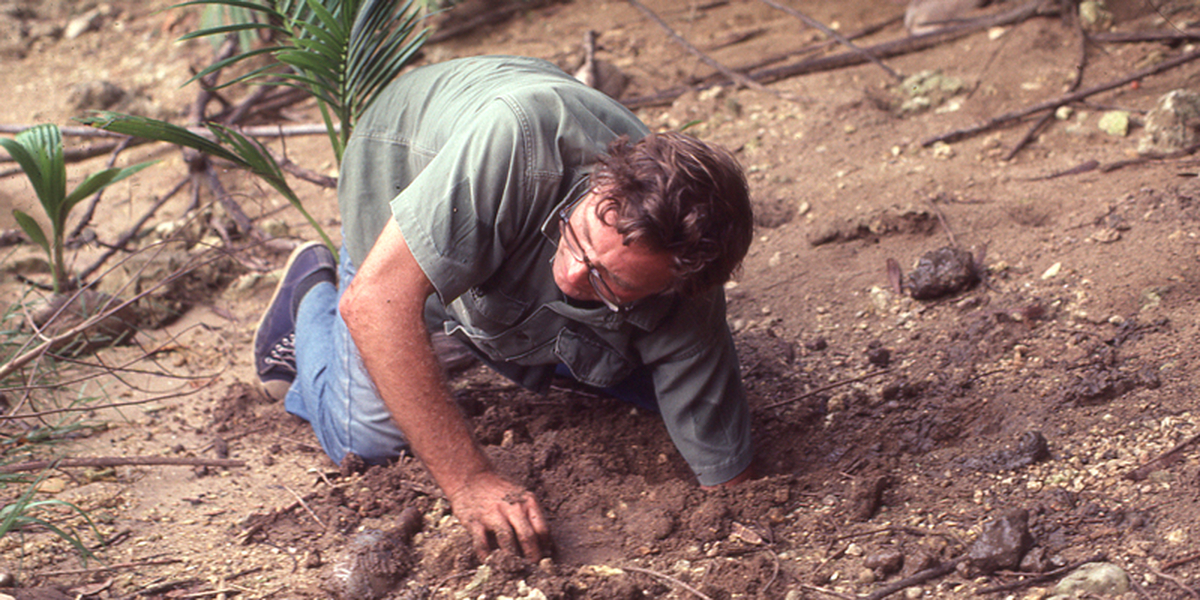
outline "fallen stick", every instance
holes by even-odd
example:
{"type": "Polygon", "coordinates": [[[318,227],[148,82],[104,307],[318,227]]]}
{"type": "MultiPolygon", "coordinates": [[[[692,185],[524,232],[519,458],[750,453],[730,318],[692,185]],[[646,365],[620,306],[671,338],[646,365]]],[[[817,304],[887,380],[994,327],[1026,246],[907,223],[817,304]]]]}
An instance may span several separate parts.
{"type": "Polygon", "coordinates": [[[939,142],[952,143],[1002,126],[1008,123],[1045,110],[1053,110],[1061,106],[1107,91],[1179,66],[1200,58],[1200,50],[1193,51],[1106,83],[1068,94],[995,117],[983,123],[936,136],[920,142],[921,147],[927,147],[939,142]]]}
{"type": "MultiPolygon", "coordinates": [[[[862,48],[866,52],[881,59],[919,51],[993,27],[1013,24],[1036,14],[1044,0],[1033,0],[1012,10],[926,34],[911,36],[862,48]]],[[[756,82],[769,83],[796,76],[858,65],[867,62],[856,52],[846,52],[838,54],[805,60],[797,63],[751,73],[747,76],[756,82]]],[[[729,81],[716,81],[696,87],[680,86],[651,95],[621,100],[622,104],[631,109],[664,104],[693,89],[704,89],[727,84],[729,81]]]]}
{"type": "MultiPolygon", "coordinates": [[[[238,128],[239,132],[248,137],[263,138],[291,137],[309,135],[324,135],[328,132],[323,124],[299,124],[297,125],[279,126],[275,125],[238,128]]],[[[125,139],[127,135],[89,127],[64,126],[59,128],[64,137],[99,138],[110,138],[125,139]]],[[[9,134],[16,134],[32,127],[34,125],[16,124],[0,124],[0,133],[9,134]]],[[[211,133],[206,127],[193,125],[185,128],[194,134],[211,137],[211,133]]],[[[110,147],[104,150],[101,154],[111,151],[110,147]]]]}
{"type": "MultiPolygon", "coordinates": [[[[821,41],[809,44],[798,49],[761,57],[750,63],[730,67],[739,72],[748,72],[763,68],[787,59],[805,55],[814,54],[837,44],[836,40],[826,39],[821,41]]],[[[900,23],[903,18],[903,14],[889,19],[860,29],[845,36],[848,40],[855,40],[878,32],[892,25],[900,23]]],[[[692,83],[707,83],[714,80],[719,79],[719,74],[714,74],[692,83]]]]}
{"type": "Polygon", "coordinates": [[[671,39],[709,66],[715,68],[731,80],[743,86],[768,93],[787,100],[796,101],[800,100],[787,94],[768,88],[764,85],[745,75],[732,70],[709,56],[687,41],[657,15],[638,0],[626,0],[633,6],[662,28],[671,39]]]}
{"type": "MultiPolygon", "coordinates": [[[[1082,82],[1084,69],[1086,68],[1088,35],[1083,28],[1076,11],[1072,10],[1066,10],[1064,4],[1063,20],[1068,22],[1075,29],[1079,40],[1077,60],[1074,71],[1074,76],[1066,91],[1073,92],[1077,90],[1082,82]]],[[[1024,137],[1016,143],[1010,151],[1004,156],[1003,161],[1009,161],[1036,136],[1039,131],[1054,117],[1054,112],[1048,110],[1026,133],[1024,137]]]]}
{"type": "Polygon", "coordinates": [[[56,576],[88,574],[126,569],[172,564],[183,562],[179,559],[159,559],[140,562],[131,562],[108,565],[104,565],[93,568],[76,569],[53,571],[43,571],[38,574],[45,577],[56,576]]]}
{"type": "Polygon", "coordinates": [[[714,600],[710,597],[697,589],[671,576],[651,570],[638,567],[629,566],[619,567],[626,570],[644,574],[670,582],[704,600],[714,600]]]}
{"type": "Polygon", "coordinates": [[[840,381],[820,387],[811,391],[791,399],[785,400],[768,405],[761,409],[766,410],[797,402],[817,394],[871,378],[891,371],[891,368],[879,370],[856,377],[840,381]]]}
{"type": "Polygon", "coordinates": [[[958,564],[967,558],[963,555],[935,567],[918,572],[910,576],[887,585],[861,598],[865,600],[879,600],[899,591],[954,572],[958,564]]]}
{"type": "Polygon", "coordinates": [[[759,0],[776,9],[784,12],[800,20],[811,27],[817,29],[860,56],[876,65],[898,81],[904,79],[901,75],[886,65],[878,58],[854,43],[849,39],[831,28],[795,9],[778,3],[774,0],[759,0]]]}
{"type": "Polygon", "coordinates": [[[1067,574],[1088,563],[1105,561],[1107,557],[1103,554],[1099,554],[1090,558],[1072,563],[1056,569],[1030,577],[1024,580],[1003,584],[996,585],[975,590],[975,595],[984,595],[992,593],[1010,591],[1046,582],[1067,574]]]}
{"type": "Polygon", "coordinates": [[[1163,467],[1178,459],[1185,448],[1190,445],[1200,440],[1200,433],[1181,442],[1171,449],[1126,474],[1124,478],[1134,481],[1141,481],[1147,478],[1150,473],[1163,467]]]}
{"type": "Polygon", "coordinates": [[[240,460],[185,457],[171,457],[145,456],[143,457],[102,457],[31,461],[0,466],[0,473],[11,473],[46,470],[52,468],[104,468],[122,466],[205,466],[231,468],[245,466],[245,462],[240,460]]]}
{"type": "Polygon", "coordinates": [[[1128,43],[1151,42],[1170,42],[1196,40],[1200,38],[1200,29],[1189,29],[1187,30],[1132,32],[1104,32],[1092,34],[1088,37],[1091,41],[1099,43],[1128,43]]]}

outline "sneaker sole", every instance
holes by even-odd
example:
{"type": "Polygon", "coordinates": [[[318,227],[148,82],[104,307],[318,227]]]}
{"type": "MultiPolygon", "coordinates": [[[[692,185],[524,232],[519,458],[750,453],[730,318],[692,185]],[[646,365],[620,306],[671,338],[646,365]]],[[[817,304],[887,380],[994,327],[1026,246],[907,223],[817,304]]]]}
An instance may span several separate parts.
{"type": "MultiPolygon", "coordinates": [[[[277,401],[283,400],[291,386],[291,382],[280,380],[263,381],[257,375],[257,362],[253,355],[254,350],[258,345],[259,333],[262,329],[268,312],[265,308],[256,326],[251,348],[252,358],[256,371],[256,378],[260,390],[270,398],[277,401]]],[[[275,289],[268,303],[267,307],[273,306],[282,290],[282,279],[291,269],[296,259],[308,248],[312,246],[323,246],[322,242],[311,241],[302,244],[293,250],[281,271],[281,278],[275,289]]]]}

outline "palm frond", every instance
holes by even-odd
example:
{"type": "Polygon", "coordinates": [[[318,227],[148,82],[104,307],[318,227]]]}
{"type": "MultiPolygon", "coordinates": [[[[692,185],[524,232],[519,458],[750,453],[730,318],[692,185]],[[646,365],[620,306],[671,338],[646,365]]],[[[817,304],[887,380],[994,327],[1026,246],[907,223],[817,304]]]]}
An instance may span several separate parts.
{"type": "Polygon", "coordinates": [[[268,84],[302,87],[320,102],[338,163],[355,122],[383,89],[413,57],[427,38],[428,30],[416,31],[423,10],[411,0],[293,0],[263,5],[246,0],[193,0],[177,6],[220,6],[247,16],[243,22],[222,22],[186,35],[185,39],[246,33],[258,30],[269,30],[282,38],[275,46],[245,50],[200,71],[193,80],[262,54],[269,54],[289,69],[283,73],[271,68],[263,68],[222,83],[218,87],[251,81],[270,75],[274,80],[268,84]],[[340,134],[334,134],[333,124],[340,126],[340,134]]]}

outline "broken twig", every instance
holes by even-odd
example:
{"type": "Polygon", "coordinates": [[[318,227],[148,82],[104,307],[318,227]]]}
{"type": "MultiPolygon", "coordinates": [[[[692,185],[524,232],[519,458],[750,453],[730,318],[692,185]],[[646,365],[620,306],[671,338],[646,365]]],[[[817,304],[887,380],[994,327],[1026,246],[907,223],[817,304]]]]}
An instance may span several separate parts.
{"type": "Polygon", "coordinates": [[[952,143],[1005,125],[1011,122],[1045,110],[1052,110],[1069,103],[1078,101],[1093,95],[1113,89],[1176,67],[1200,58],[1200,50],[1194,50],[1158,64],[1106,83],[1068,94],[995,117],[983,123],[936,136],[921,142],[920,146],[927,147],[939,142],[952,143]]]}
{"type": "Polygon", "coordinates": [[[31,461],[0,466],[0,473],[8,473],[38,471],[54,468],[104,468],[122,466],[205,466],[229,468],[245,466],[245,462],[240,460],[226,459],[215,459],[188,457],[165,457],[159,456],[123,457],[103,457],[31,461]]]}
{"type": "Polygon", "coordinates": [[[619,568],[651,576],[671,583],[690,592],[703,600],[712,600],[712,598],[693,587],[671,576],[644,568],[629,566],[619,568]]]}
{"type": "Polygon", "coordinates": [[[768,88],[764,85],[745,75],[732,70],[712,58],[684,39],[656,14],[637,0],[626,0],[632,5],[661,27],[667,33],[669,37],[703,62],[719,71],[731,80],[743,86],[770,94],[794,102],[802,102],[803,100],[792,95],[768,88]]]}
{"type": "Polygon", "coordinates": [[[1124,478],[1134,481],[1141,481],[1147,478],[1151,472],[1158,470],[1179,459],[1184,449],[1190,445],[1200,441],[1200,433],[1181,442],[1171,449],[1126,474],[1124,478]]]}
{"type": "MultiPolygon", "coordinates": [[[[1068,92],[1075,92],[1082,83],[1083,74],[1087,61],[1087,52],[1088,34],[1083,28],[1073,4],[1063,4],[1063,20],[1072,25],[1076,32],[1078,41],[1078,53],[1072,81],[1066,90],[1068,92]]],[[[1024,137],[1016,143],[1010,151],[1004,156],[1003,161],[1009,161],[1036,136],[1055,115],[1053,111],[1047,111],[1026,133],[1024,137]]]]}
{"type": "Polygon", "coordinates": [[[831,28],[799,11],[781,4],[773,0],[759,0],[776,9],[784,12],[800,20],[809,26],[819,30],[836,41],[874,64],[898,81],[904,79],[901,75],[886,65],[878,58],[855,44],[849,39],[831,28]]]}
{"type": "Polygon", "coordinates": [[[879,370],[856,377],[844,380],[823,386],[791,399],[781,401],[763,407],[763,411],[797,402],[823,392],[864,380],[890,372],[891,368],[879,370]]]}

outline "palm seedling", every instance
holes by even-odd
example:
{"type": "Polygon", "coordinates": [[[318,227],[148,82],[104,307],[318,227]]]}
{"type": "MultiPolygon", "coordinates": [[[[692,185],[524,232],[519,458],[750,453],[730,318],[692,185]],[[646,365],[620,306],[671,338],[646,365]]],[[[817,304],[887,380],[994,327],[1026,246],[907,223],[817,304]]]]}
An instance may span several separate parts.
{"type": "Polygon", "coordinates": [[[12,210],[17,223],[30,239],[45,251],[50,261],[53,291],[57,294],[65,293],[76,287],[67,270],[64,253],[66,224],[71,210],[83,199],[153,164],[148,162],[125,168],[110,168],[91,174],[68,194],[66,190],[67,180],[61,132],[55,124],[45,124],[33,127],[18,134],[12,139],[0,138],[0,144],[18,164],[29,180],[50,222],[49,235],[31,215],[18,209],[12,210]]]}
{"type": "MultiPolygon", "coordinates": [[[[302,89],[315,98],[338,164],[355,122],[383,89],[413,57],[426,38],[426,31],[415,32],[421,9],[411,0],[195,0],[177,6],[220,6],[228,17],[240,15],[242,20],[210,26],[188,34],[183,39],[236,35],[246,40],[245,32],[263,32],[262,38],[278,40],[262,48],[248,48],[199,72],[193,81],[260,55],[274,59],[270,63],[226,82],[219,87],[246,82],[288,86],[302,89]]],[[[299,198],[290,188],[276,161],[264,146],[229,128],[209,124],[210,136],[203,136],[161,121],[111,113],[104,113],[81,120],[88,124],[119,133],[174,143],[229,160],[262,178],[298,209],[333,250],[327,235],[301,205],[299,198]]]]}

